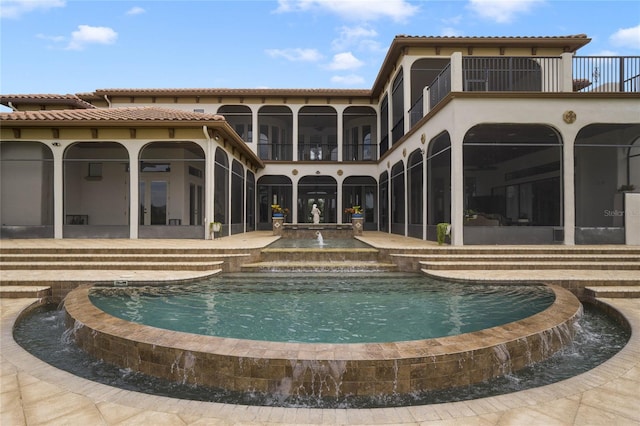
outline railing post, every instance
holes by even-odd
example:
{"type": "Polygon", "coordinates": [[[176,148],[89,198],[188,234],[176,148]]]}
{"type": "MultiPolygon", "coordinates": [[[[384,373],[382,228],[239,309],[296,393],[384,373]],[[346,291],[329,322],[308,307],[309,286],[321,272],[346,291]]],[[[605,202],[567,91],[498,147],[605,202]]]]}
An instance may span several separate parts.
{"type": "Polygon", "coordinates": [[[424,117],[430,110],[431,109],[430,102],[430,86],[425,86],[423,89],[423,100],[422,98],[423,106],[423,112],[422,116],[424,117]]]}
{"type": "Polygon", "coordinates": [[[451,92],[463,92],[463,69],[462,52],[454,52],[451,56],[451,92]]]}
{"type": "Polygon", "coordinates": [[[560,91],[565,92],[573,92],[573,54],[566,52],[561,54],[561,62],[562,60],[560,79],[560,91]]]}

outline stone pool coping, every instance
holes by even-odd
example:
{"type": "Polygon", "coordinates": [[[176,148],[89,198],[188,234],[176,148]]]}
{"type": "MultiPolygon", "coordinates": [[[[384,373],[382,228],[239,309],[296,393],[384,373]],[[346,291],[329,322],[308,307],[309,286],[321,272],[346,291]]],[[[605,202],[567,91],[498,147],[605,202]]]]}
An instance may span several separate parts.
{"type": "Polygon", "coordinates": [[[183,381],[239,391],[249,390],[286,395],[297,394],[338,396],[347,395],[375,395],[395,393],[410,393],[416,391],[466,385],[520,369],[549,356],[566,344],[572,336],[571,325],[581,314],[581,304],[571,292],[555,285],[548,285],[556,295],[554,303],[546,310],[525,319],[472,333],[426,340],[386,343],[344,344],[323,344],[268,342],[204,336],[160,329],[133,323],[111,316],[94,306],[89,299],[90,286],[75,289],[66,297],[65,306],[69,320],[78,322],[75,337],[79,345],[94,356],[127,368],[175,381],[183,381]]]}

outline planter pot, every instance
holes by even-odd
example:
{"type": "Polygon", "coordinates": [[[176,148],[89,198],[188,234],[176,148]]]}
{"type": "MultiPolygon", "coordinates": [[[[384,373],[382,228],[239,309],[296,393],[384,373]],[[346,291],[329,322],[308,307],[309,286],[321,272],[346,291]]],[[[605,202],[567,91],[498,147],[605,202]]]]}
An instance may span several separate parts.
{"type": "Polygon", "coordinates": [[[352,213],[352,218],[354,219],[358,219],[363,217],[363,215],[358,213],[354,213],[353,215],[352,213]]]}
{"type": "Polygon", "coordinates": [[[277,218],[283,218],[284,216],[284,214],[282,213],[273,213],[272,217],[277,218]]]}
{"type": "Polygon", "coordinates": [[[211,228],[213,232],[220,232],[222,227],[223,226],[219,223],[214,223],[211,228]]]}

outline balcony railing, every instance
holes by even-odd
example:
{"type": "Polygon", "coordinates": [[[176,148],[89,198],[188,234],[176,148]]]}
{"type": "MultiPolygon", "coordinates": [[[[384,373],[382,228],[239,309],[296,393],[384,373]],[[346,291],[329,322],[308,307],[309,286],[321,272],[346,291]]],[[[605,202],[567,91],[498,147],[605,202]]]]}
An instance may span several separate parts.
{"type": "MultiPolygon", "coordinates": [[[[567,91],[563,86],[563,57],[547,57],[531,56],[529,57],[463,57],[462,62],[462,87],[464,91],[504,92],[515,91],[542,92],[558,92],[567,91]]],[[[572,57],[572,91],[577,92],[622,92],[627,93],[640,92],[640,56],[625,56],[621,57],[603,56],[572,57]]],[[[429,87],[429,107],[432,108],[444,98],[451,90],[453,78],[448,64],[429,87]]],[[[419,120],[417,116],[418,105],[414,104],[411,110],[412,125],[419,120]]]]}
{"type": "Polygon", "coordinates": [[[370,161],[377,160],[377,146],[370,143],[368,144],[352,144],[344,145],[343,150],[343,161],[370,161]]]}
{"type": "Polygon", "coordinates": [[[262,143],[258,143],[258,155],[260,159],[265,160],[287,161],[291,161],[293,157],[293,144],[280,144],[262,143]]]}
{"type": "Polygon", "coordinates": [[[625,56],[621,57],[605,56],[587,56],[573,58],[573,70],[574,90],[581,92],[640,92],[640,57],[635,57],[625,56]]]}
{"type": "Polygon", "coordinates": [[[298,160],[303,161],[338,161],[337,157],[338,153],[337,148],[337,144],[330,143],[316,144],[317,143],[309,144],[298,143],[298,160]]]}

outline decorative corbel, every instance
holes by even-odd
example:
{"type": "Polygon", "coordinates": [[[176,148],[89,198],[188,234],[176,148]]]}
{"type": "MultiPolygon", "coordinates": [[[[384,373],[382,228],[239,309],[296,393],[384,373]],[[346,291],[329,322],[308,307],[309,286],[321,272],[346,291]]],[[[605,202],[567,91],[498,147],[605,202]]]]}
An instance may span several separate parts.
{"type": "Polygon", "coordinates": [[[175,138],[175,128],[168,128],[169,139],[170,138],[172,139],[175,138]]]}

